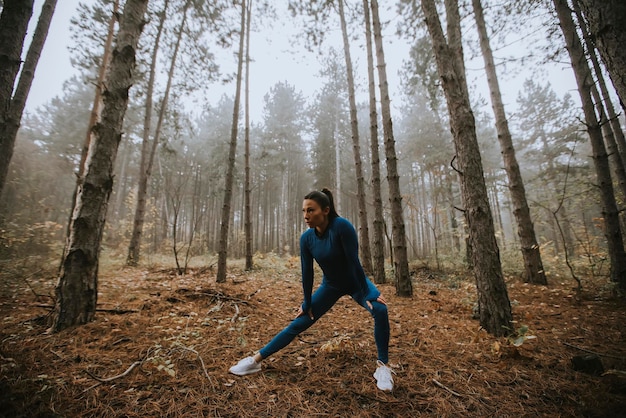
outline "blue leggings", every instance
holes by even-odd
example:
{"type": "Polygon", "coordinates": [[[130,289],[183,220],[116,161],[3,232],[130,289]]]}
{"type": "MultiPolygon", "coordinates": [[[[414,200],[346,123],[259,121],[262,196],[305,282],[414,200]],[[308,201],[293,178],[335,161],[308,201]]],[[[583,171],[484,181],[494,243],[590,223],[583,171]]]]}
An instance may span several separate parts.
{"type": "MultiPolygon", "coordinates": [[[[327,285],[323,282],[312,296],[311,303],[311,307],[314,318],[313,320],[306,314],[292,320],[290,324],[279,333],[264,347],[259,352],[262,358],[266,358],[285,347],[298,335],[310,327],[320,318],[337,302],[339,298],[346,294],[345,292],[327,285]]],[[[370,312],[374,319],[374,335],[379,360],[386,364],[388,361],[388,347],[390,335],[390,331],[387,306],[375,300],[369,301],[371,308],[365,300],[360,304],[370,312]]]]}

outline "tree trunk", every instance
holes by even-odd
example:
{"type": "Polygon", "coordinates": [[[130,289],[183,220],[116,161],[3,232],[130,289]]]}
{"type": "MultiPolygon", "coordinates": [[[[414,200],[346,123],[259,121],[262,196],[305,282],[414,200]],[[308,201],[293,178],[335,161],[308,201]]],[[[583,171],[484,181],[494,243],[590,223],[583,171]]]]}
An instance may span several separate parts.
{"type": "Polygon", "coordinates": [[[389,185],[389,196],[391,208],[392,226],[392,235],[394,258],[394,268],[396,283],[396,292],[398,296],[408,297],[412,295],[412,285],[409,272],[404,220],[403,219],[402,197],[400,189],[396,155],[391,113],[385,60],[383,47],[381,26],[379,17],[377,0],[372,0],[371,5],[373,28],[376,52],[380,91],[381,95],[381,107],[387,167],[387,177],[389,185]]]}
{"type": "Polygon", "coordinates": [[[421,0],[429,32],[433,43],[433,48],[447,103],[450,116],[450,123],[456,151],[466,218],[469,234],[468,240],[469,252],[477,286],[480,323],[489,333],[498,336],[506,334],[511,330],[512,324],[511,307],[502,273],[493,220],[489,204],[476,132],[474,115],[471,109],[464,69],[460,35],[460,22],[457,0],[446,0],[446,6],[450,46],[444,36],[434,0],[421,0]]]}
{"type": "Polygon", "coordinates": [[[372,274],[372,262],[369,240],[369,232],[365,190],[365,182],[362,167],[357,112],[353,71],[347,28],[345,17],[343,0],[338,1],[342,33],[349,94],[350,116],[353,148],[357,185],[357,196],[359,212],[359,222],[361,259],[363,267],[367,274],[372,274]]]}
{"type": "Polygon", "coordinates": [[[11,105],[15,82],[21,66],[21,56],[28,25],[33,12],[33,6],[34,0],[6,0],[0,16],[0,197],[4,187],[8,173],[9,166],[13,153],[15,142],[15,135],[12,139],[7,133],[11,130],[18,130],[20,121],[12,118],[11,105]]]}
{"type": "MultiPolygon", "coordinates": [[[[6,132],[0,127],[0,133],[14,143],[16,138],[25,106],[32,84],[40,56],[46,40],[51,22],[57,2],[57,0],[46,0],[43,5],[33,37],[28,50],[15,92],[11,101],[8,122],[6,125],[6,132]]],[[[0,139],[0,143],[4,143],[4,139],[0,139]]]]}
{"type": "Polygon", "coordinates": [[[516,220],[523,258],[524,266],[524,280],[528,283],[546,285],[547,281],[526,196],[525,188],[516,156],[501,95],[493,54],[490,46],[481,1],[477,0],[472,0],[475,17],[479,34],[481,50],[484,59],[493,110],[495,115],[497,134],[500,145],[504,163],[504,167],[508,177],[514,216],[516,220]]]}
{"type": "Polygon", "coordinates": [[[109,63],[111,54],[114,34],[115,24],[117,20],[119,11],[119,0],[115,0],[113,7],[113,11],[109,20],[107,35],[104,46],[104,51],[101,62],[96,83],[95,93],[85,138],[81,155],[81,159],[79,164],[77,177],[81,178],[84,172],[84,167],[85,161],[92,137],[92,128],[99,119],[102,96],[103,83],[109,63]]]}
{"type": "MultiPolygon", "coordinates": [[[[116,0],[113,9],[109,23],[107,37],[105,41],[104,50],[96,82],[96,86],[94,100],[92,104],[92,108],[81,153],[81,158],[79,162],[76,183],[77,183],[72,196],[70,214],[67,226],[66,239],[70,236],[69,230],[71,223],[71,218],[76,202],[76,194],[78,191],[81,180],[84,175],[85,167],[85,163],[92,138],[94,126],[99,119],[102,96],[103,84],[109,63],[112,50],[115,23],[118,17],[118,0],[116,0]]],[[[64,255],[67,249],[68,241],[65,242],[64,255]]]]}
{"type": "Polygon", "coordinates": [[[626,292],[626,257],[619,220],[619,214],[614,193],[609,165],[608,156],[604,144],[600,125],[597,120],[591,95],[591,88],[593,81],[587,61],[571,15],[571,11],[566,0],[553,0],[574,72],[584,112],[586,125],[593,151],[593,158],[597,179],[602,201],[605,235],[606,235],[611,269],[611,280],[618,283],[621,290],[626,292]]]}
{"type": "Polygon", "coordinates": [[[227,254],[228,244],[228,236],[231,210],[232,190],[234,179],[235,160],[237,143],[239,113],[242,78],[243,55],[246,25],[246,1],[242,0],[241,11],[240,38],[238,56],[238,62],[236,88],[233,113],[227,171],[225,181],[224,199],[221,216],[221,221],[218,254],[218,266],[216,278],[217,283],[221,283],[226,281],[227,254]]]}
{"type": "Polygon", "coordinates": [[[149,76],[146,93],[146,99],[141,154],[139,172],[139,177],[133,226],[128,252],[126,264],[130,266],[137,266],[140,258],[142,236],[147,200],[148,182],[151,175],[153,163],[160,136],[160,130],[164,117],[179,47],[187,17],[186,11],[189,6],[189,0],[185,5],[182,22],[177,37],[175,49],[172,55],[166,90],[161,105],[159,117],[152,144],[150,144],[150,134],[152,122],[153,98],[158,52],[165,22],[167,18],[167,10],[170,0],[165,0],[164,7],[160,15],[158,28],[152,52],[149,76]]]}
{"type": "Polygon", "coordinates": [[[370,136],[371,167],[372,169],[372,199],[374,208],[372,249],[373,269],[374,282],[378,284],[385,283],[384,232],[384,221],[383,206],[381,194],[380,163],[378,133],[378,118],[376,106],[376,96],[374,66],[373,56],[372,37],[369,0],[363,0],[367,57],[368,84],[369,98],[370,136]]]}
{"type": "Polygon", "coordinates": [[[69,327],[89,322],[94,318],[97,301],[97,280],[99,251],[103,233],[108,202],[112,188],[114,163],[122,134],[122,126],[129,99],[129,91],[133,81],[138,40],[145,23],[144,17],[147,7],[148,0],[128,0],[125,5],[123,14],[109,73],[104,85],[102,120],[93,127],[94,139],[89,150],[84,177],[79,186],[69,232],[68,246],[62,262],[62,268],[56,290],[56,303],[51,331],[59,331],[69,327]]]}
{"type": "Polygon", "coordinates": [[[335,117],[334,122],[333,128],[333,132],[332,132],[335,150],[335,188],[336,192],[334,195],[335,202],[335,207],[338,213],[341,213],[342,190],[341,179],[341,146],[342,138],[340,138],[340,122],[339,117],[335,117]]]}
{"type": "Polygon", "coordinates": [[[626,176],[625,165],[623,157],[626,150],[626,142],[617,116],[612,105],[611,100],[605,85],[601,68],[596,55],[595,48],[591,40],[578,1],[573,1],[573,11],[575,12],[578,24],[582,31],[588,58],[591,63],[597,82],[591,85],[591,92],[596,108],[610,160],[612,161],[614,171],[622,194],[622,199],[626,198],[626,176]]]}
{"type": "Polygon", "coordinates": [[[595,85],[596,84],[591,84],[590,89],[591,95],[595,104],[597,115],[605,145],[607,150],[610,163],[613,165],[613,171],[617,180],[617,184],[621,192],[622,199],[626,199],[626,172],[618,148],[616,139],[606,114],[602,100],[602,98],[595,85]]]}
{"type": "Polygon", "coordinates": [[[245,147],[244,156],[245,164],[244,207],[244,224],[245,246],[245,269],[248,271],[253,269],[253,245],[252,222],[251,199],[251,185],[250,162],[250,136],[249,95],[250,43],[252,0],[248,0],[247,8],[246,35],[246,56],[245,61],[246,65],[245,76],[245,128],[244,139],[245,147]]]}
{"type": "Polygon", "coordinates": [[[622,106],[626,110],[625,104],[626,98],[626,48],[623,47],[626,43],[626,3],[622,0],[577,0],[580,5],[589,24],[589,31],[601,56],[620,99],[622,106]]]}
{"type": "Polygon", "coordinates": [[[626,139],[623,131],[621,127],[619,118],[613,105],[612,100],[607,88],[603,72],[598,59],[594,42],[590,35],[588,25],[583,16],[580,7],[580,1],[574,1],[573,4],[575,13],[576,13],[579,25],[583,27],[585,43],[589,57],[592,63],[597,82],[607,114],[617,145],[620,157],[622,161],[622,165],[626,167],[626,139]]]}

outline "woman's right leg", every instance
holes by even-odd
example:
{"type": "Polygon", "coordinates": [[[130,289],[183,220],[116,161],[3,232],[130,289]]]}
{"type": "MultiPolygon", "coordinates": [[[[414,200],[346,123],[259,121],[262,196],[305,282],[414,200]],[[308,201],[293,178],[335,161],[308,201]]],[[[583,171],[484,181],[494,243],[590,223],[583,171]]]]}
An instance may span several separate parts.
{"type": "Polygon", "coordinates": [[[296,336],[307,329],[329,310],[344,293],[322,283],[312,296],[311,303],[311,307],[314,318],[313,320],[306,314],[291,321],[290,324],[279,333],[264,347],[259,352],[262,358],[266,358],[288,345],[296,336]]]}

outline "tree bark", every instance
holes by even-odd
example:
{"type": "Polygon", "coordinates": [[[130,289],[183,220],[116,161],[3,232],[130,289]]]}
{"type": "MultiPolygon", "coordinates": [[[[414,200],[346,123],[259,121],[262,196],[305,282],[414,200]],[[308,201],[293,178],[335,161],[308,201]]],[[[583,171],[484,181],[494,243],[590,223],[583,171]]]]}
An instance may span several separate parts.
{"type": "Polygon", "coordinates": [[[225,179],[225,185],[223,205],[222,209],[218,253],[218,262],[216,280],[219,284],[226,281],[227,254],[228,246],[228,236],[230,221],[231,210],[232,190],[234,179],[235,159],[236,153],[241,92],[243,59],[243,54],[245,41],[246,1],[242,0],[241,11],[240,38],[238,56],[238,62],[236,88],[229,150],[227,171],[225,179]]]}
{"type": "Polygon", "coordinates": [[[109,73],[104,84],[102,120],[94,126],[94,140],[90,147],[86,162],[85,175],[78,187],[78,192],[69,230],[68,246],[62,262],[62,268],[56,290],[56,302],[51,331],[56,332],[75,325],[85,324],[93,320],[96,311],[97,295],[99,253],[104,227],[108,202],[112,188],[114,163],[122,134],[122,126],[129,99],[129,90],[132,85],[136,59],[137,44],[145,22],[144,17],[147,7],[148,0],[128,0],[125,5],[109,73]]]}
{"type": "Polygon", "coordinates": [[[622,107],[626,110],[625,102],[626,98],[626,48],[623,47],[626,43],[626,3],[622,0],[575,0],[578,1],[589,24],[589,31],[601,56],[620,99],[622,107]]]}
{"type": "Polygon", "coordinates": [[[574,1],[573,5],[579,24],[583,29],[585,43],[589,57],[591,61],[597,82],[607,114],[608,119],[616,141],[620,157],[622,161],[622,165],[626,167],[626,139],[619,118],[615,109],[605,81],[604,73],[600,65],[597,54],[597,50],[589,31],[589,26],[583,16],[580,6],[580,1],[574,1]]]}
{"type": "Polygon", "coordinates": [[[493,55],[489,41],[481,0],[472,0],[473,7],[479,35],[481,49],[485,64],[492,105],[495,114],[497,134],[500,145],[504,163],[504,167],[508,177],[514,216],[515,216],[524,264],[524,281],[534,284],[546,285],[547,281],[526,196],[525,188],[509,128],[503,103],[493,55]]]}
{"type": "Polygon", "coordinates": [[[187,11],[190,4],[189,0],[185,3],[182,21],[177,35],[175,47],[171,57],[166,88],[161,103],[157,124],[152,142],[150,144],[150,136],[154,85],[155,81],[157,57],[162,33],[167,14],[169,0],[165,0],[164,9],[161,15],[155,43],[152,54],[151,65],[146,97],[146,107],[144,119],[143,135],[137,196],[133,225],[127,258],[127,266],[137,266],[139,262],[148,191],[148,183],[151,176],[155,155],[160,139],[161,129],[165,116],[180,44],[187,21],[187,11]]]}
{"type": "Polygon", "coordinates": [[[446,16],[448,23],[448,43],[445,39],[434,0],[421,0],[429,32],[433,43],[433,48],[449,111],[451,130],[453,135],[460,175],[462,194],[469,234],[468,241],[470,257],[478,292],[478,302],[481,326],[491,334],[498,336],[507,334],[512,328],[512,316],[510,303],[503,277],[492,215],[489,204],[478,143],[476,135],[475,119],[471,108],[465,76],[460,35],[460,21],[457,0],[446,0],[446,16]]]}
{"type": "Polygon", "coordinates": [[[21,56],[29,22],[33,12],[33,6],[34,0],[6,0],[0,16],[0,197],[4,188],[15,143],[15,136],[9,137],[8,131],[19,129],[20,120],[13,119],[11,109],[15,82],[21,66],[21,56]]]}
{"type": "Polygon", "coordinates": [[[247,8],[246,35],[246,55],[245,62],[246,66],[245,75],[245,107],[244,158],[245,181],[244,188],[244,224],[245,246],[245,268],[248,272],[253,269],[253,242],[252,221],[251,198],[251,184],[250,161],[250,132],[249,101],[249,89],[250,51],[250,41],[252,0],[248,0],[247,8]]]}
{"type": "Polygon", "coordinates": [[[412,296],[412,285],[409,272],[405,228],[403,217],[402,198],[399,182],[399,176],[397,166],[397,155],[395,149],[395,142],[393,130],[388,86],[380,20],[378,10],[378,0],[371,0],[371,7],[374,37],[375,42],[380,91],[381,95],[381,107],[387,167],[387,178],[389,186],[389,196],[391,208],[392,226],[392,235],[394,258],[394,268],[396,283],[396,292],[398,296],[408,297],[412,296]]]}
{"type": "MultiPolygon", "coordinates": [[[[113,12],[110,17],[107,35],[104,46],[104,50],[100,65],[96,82],[96,86],[92,108],[81,153],[81,158],[79,162],[76,183],[77,183],[72,196],[70,216],[67,225],[66,240],[70,235],[69,230],[71,223],[71,218],[76,202],[76,194],[78,191],[81,180],[84,174],[85,167],[85,163],[90,145],[92,140],[93,128],[96,123],[99,119],[100,115],[102,96],[103,84],[108,67],[112,50],[112,46],[114,34],[115,24],[117,20],[119,5],[119,0],[116,0],[113,7],[113,12]]],[[[68,243],[66,241],[63,253],[66,252],[68,243]]]]}
{"type": "Polygon", "coordinates": [[[109,63],[111,54],[114,34],[115,24],[119,10],[119,0],[115,0],[113,7],[113,11],[109,20],[107,36],[104,46],[104,51],[96,82],[96,88],[85,139],[83,146],[77,178],[81,178],[83,174],[85,161],[91,140],[92,136],[92,129],[100,117],[100,110],[102,98],[102,84],[104,80],[109,63]]]}
{"type": "Polygon", "coordinates": [[[372,254],[373,264],[373,274],[375,283],[380,284],[385,283],[386,279],[385,275],[384,240],[384,216],[381,189],[380,163],[378,133],[378,118],[376,104],[376,94],[371,25],[369,0],[363,0],[367,57],[369,104],[370,134],[370,143],[372,178],[372,198],[374,210],[373,224],[372,254]]]}
{"type": "Polygon", "coordinates": [[[361,259],[363,267],[367,274],[371,274],[373,270],[369,239],[369,232],[366,202],[365,182],[363,173],[361,156],[355,92],[353,68],[350,52],[350,48],[345,17],[343,0],[338,0],[339,12],[340,17],[346,66],[348,90],[349,90],[349,98],[351,129],[357,185],[357,195],[359,215],[359,222],[361,259]]]}
{"type": "Polygon", "coordinates": [[[588,58],[592,65],[593,70],[597,83],[591,84],[591,92],[599,117],[603,134],[611,162],[622,194],[622,198],[626,198],[626,175],[624,158],[626,150],[626,140],[620,125],[619,119],[615,113],[611,100],[605,85],[603,73],[597,58],[595,47],[591,41],[586,23],[583,16],[578,1],[572,3],[576,19],[583,34],[583,38],[588,58]]]}
{"type": "Polygon", "coordinates": [[[593,152],[593,158],[599,190],[601,195],[602,202],[605,234],[607,241],[611,270],[610,275],[612,281],[617,282],[622,291],[626,291],[626,254],[624,250],[623,240],[619,220],[619,213],[614,193],[608,157],[602,135],[601,128],[595,113],[593,101],[591,97],[591,88],[593,81],[587,61],[571,15],[571,11],[566,0],[553,0],[575,75],[578,89],[582,104],[585,117],[585,121],[593,152]]]}

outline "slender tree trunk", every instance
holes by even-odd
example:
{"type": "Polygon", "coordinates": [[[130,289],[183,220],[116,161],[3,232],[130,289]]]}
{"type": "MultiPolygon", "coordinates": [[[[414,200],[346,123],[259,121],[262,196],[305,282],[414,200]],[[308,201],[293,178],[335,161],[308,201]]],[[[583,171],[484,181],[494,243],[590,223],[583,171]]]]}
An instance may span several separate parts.
{"type": "Polygon", "coordinates": [[[132,85],[136,59],[137,43],[145,23],[144,16],[147,8],[148,0],[128,0],[125,5],[123,14],[109,73],[104,85],[102,120],[93,127],[94,139],[89,150],[84,176],[80,184],[69,230],[70,234],[68,244],[56,290],[56,302],[51,331],[59,331],[74,325],[85,324],[93,319],[96,311],[99,255],[109,197],[113,186],[113,170],[118,147],[121,139],[123,122],[129,99],[129,91],[132,85]]]}
{"type": "Polygon", "coordinates": [[[477,286],[480,323],[489,333],[498,336],[506,334],[512,327],[512,316],[510,303],[502,273],[493,220],[489,204],[476,132],[474,115],[471,109],[464,68],[460,34],[460,19],[456,0],[446,0],[446,17],[448,24],[448,43],[446,40],[441,25],[434,0],[422,0],[421,2],[432,41],[437,65],[448,106],[450,117],[450,123],[457,155],[466,219],[468,224],[470,255],[477,286]]]}
{"type": "Polygon", "coordinates": [[[288,215],[290,211],[288,192],[288,179],[289,175],[287,166],[283,170],[281,177],[280,198],[279,202],[280,202],[277,221],[278,225],[278,255],[282,257],[285,256],[285,251],[287,239],[286,236],[286,232],[288,220],[288,215]]]}
{"type": "Polygon", "coordinates": [[[621,290],[626,292],[626,257],[619,220],[619,214],[614,194],[608,158],[603,139],[600,125],[597,120],[591,95],[591,86],[593,82],[587,61],[571,15],[571,11],[566,0],[553,0],[574,72],[584,112],[586,125],[593,151],[593,159],[602,202],[605,234],[606,236],[611,268],[611,280],[618,283],[621,290]]]}
{"type": "Polygon", "coordinates": [[[460,252],[461,248],[460,236],[457,218],[456,217],[456,209],[453,204],[454,200],[454,196],[452,186],[452,175],[446,175],[445,184],[445,190],[447,201],[452,203],[448,209],[448,214],[450,221],[452,244],[456,252],[460,252]]]}
{"type": "Polygon", "coordinates": [[[186,2],[183,12],[183,16],[177,37],[176,44],[171,59],[166,90],[164,93],[153,141],[150,144],[150,134],[152,122],[153,98],[158,53],[166,19],[169,0],[165,0],[163,11],[160,14],[158,29],[152,51],[149,76],[146,93],[146,97],[141,155],[139,171],[139,177],[133,225],[126,264],[130,266],[138,266],[140,257],[145,211],[147,203],[148,185],[152,170],[155,153],[159,143],[161,127],[165,114],[179,48],[186,24],[187,12],[190,2],[186,2]]]}
{"type": "Polygon", "coordinates": [[[384,255],[385,251],[384,234],[384,217],[381,187],[380,163],[378,133],[378,118],[376,106],[376,93],[374,67],[370,11],[369,0],[363,0],[367,57],[370,129],[370,144],[372,175],[372,198],[374,210],[372,252],[374,281],[377,283],[385,283],[385,260],[384,255]]]}
{"type": "Polygon", "coordinates": [[[14,144],[21,121],[25,106],[42,50],[44,46],[57,2],[57,0],[46,0],[42,6],[41,13],[20,74],[19,80],[11,101],[8,122],[4,125],[0,125],[0,143],[10,142],[14,144]]]}
{"type": "Polygon", "coordinates": [[[339,132],[340,130],[339,123],[340,125],[339,117],[334,117],[333,133],[332,131],[335,150],[335,189],[336,191],[334,199],[335,199],[335,206],[338,213],[342,213],[341,210],[342,193],[341,176],[341,140],[339,132]]]}
{"type": "Polygon", "coordinates": [[[33,12],[33,6],[34,0],[5,0],[3,9],[0,15],[0,196],[2,195],[14,149],[15,141],[15,136],[11,137],[8,131],[18,130],[20,121],[14,119],[11,108],[15,82],[21,66],[21,56],[29,22],[33,12]]]}
{"type": "Polygon", "coordinates": [[[227,171],[225,179],[225,185],[223,206],[222,208],[218,255],[218,268],[216,278],[217,283],[221,283],[226,281],[228,238],[231,210],[232,190],[234,179],[234,173],[237,142],[242,76],[243,58],[246,24],[246,1],[242,0],[241,9],[240,38],[238,56],[238,62],[236,88],[230,142],[227,171]]]}
{"type": "Polygon", "coordinates": [[[103,83],[109,63],[112,49],[115,25],[119,11],[119,0],[115,0],[113,7],[113,11],[109,20],[107,35],[104,46],[104,52],[102,57],[97,79],[95,93],[85,138],[82,149],[81,158],[78,169],[78,179],[84,174],[84,167],[85,161],[92,137],[92,129],[100,117],[100,106],[101,106],[103,83]]]}
{"type": "Polygon", "coordinates": [[[622,198],[626,198],[626,175],[624,158],[624,151],[626,151],[626,141],[620,126],[619,120],[615,113],[603,79],[603,75],[595,52],[595,48],[588,33],[588,28],[584,20],[578,1],[573,1],[573,11],[575,12],[578,24],[582,31],[588,58],[592,65],[596,78],[597,82],[591,85],[591,92],[596,108],[610,160],[613,165],[613,169],[622,193],[622,198]]]}
{"type": "Polygon", "coordinates": [[[246,56],[245,61],[246,65],[245,74],[245,132],[244,136],[245,146],[245,154],[244,158],[245,162],[244,211],[245,258],[245,269],[249,271],[253,269],[253,245],[252,222],[251,199],[251,185],[250,162],[250,132],[249,101],[249,94],[250,44],[251,18],[252,0],[248,0],[247,8],[246,35],[246,56]]]}
{"type": "Polygon", "coordinates": [[[598,87],[600,91],[607,114],[608,119],[616,141],[620,157],[624,166],[626,166],[626,138],[620,124],[619,118],[616,112],[606,85],[605,78],[596,53],[597,49],[589,32],[589,27],[582,14],[580,7],[580,0],[573,1],[574,10],[576,14],[579,25],[583,28],[584,39],[588,55],[592,63],[594,72],[598,87]]]}
{"type": "MultiPolygon", "coordinates": [[[[123,211],[124,205],[124,201],[127,195],[127,185],[129,181],[127,173],[130,163],[131,152],[129,151],[131,147],[130,141],[122,142],[120,151],[122,156],[122,159],[120,164],[119,173],[115,176],[118,180],[114,194],[115,195],[115,199],[113,203],[112,214],[115,219],[122,219],[126,213],[123,211]]],[[[73,208],[75,204],[75,195],[72,204],[73,208]]]]}
{"type": "Polygon", "coordinates": [[[546,285],[547,281],[526,196],[524,184],[513,144],[503,103],[494,60],[489,41],[481,0],[472,0],[473,8],[479,34],[481,49],[485,64],[492,105],[496,120],[496,127],[504,163],[504,167],[508,177],[514,216],[515,216],[524,264],[524,280],[528,283],[546,285]]]}
{"type": "Polygon", "coordinates": [[[626,30],[626,2],[622,0],[577,0],[580,5],[589,24],[589,31],[601,56],[620,99],[622,107],[626,110],[626,47],[626,30]]]}
{"type": "Polygon", "coordinates": [[[114,34],[115,24],[117,20],[119,0],[115,0],[113,12],[109,21],[107,36],[104,46],[104,50],[96,82],[96,86],[92,108],[81,153],[81,158],[79,162],[76,181],[77,183],[72,196],[70,213],[67,226],[65,247],[63,253],[65,254],[67,248],[72,214],[76,203],[76,194],[79,189],[79,185],[84,174],[85,167],[85,163],[92,138],[93,132],[93,128],[100,116],[100,109],[102,98],[103,83],[109,63],[112,50],[112,46],[114,34]]]}
{"type": "Polygon", "coordinates": [[[365,181],[363,173],[360,146],[360,142],[358,124],[353,71],[347,28],[344,11],[344,5],[343,0],[339,0],[338,2],[342,33],[349,94],[350,116],[353,148],[357,185],[357,196],[359,212],[359,226],[361,243],[360,247],[361,253],[361,260],[365,271],[369,274],[373,273],[369,239],[369,232],[366,202],[365,181]]]}
{"type": "Polygon", "coordinates": [[[382,33],[378,9],[378,0],[372,0],[371,5],[373,28],[376,52],[380,91],[381,95],[381,109],[385,142],[385,149],[389,188],[389,195],[392,219],[392,234],[394,258],[394,267],[396,282],[396,292],[398,296],[408,297],[412,295],[412,285],[409,272],[405,230],[405,226],[403,218],[402,197],[400,189],[397,159],[390,106],[390,102],[382,37],[382,33]]]}
{"type": "Polygon", "coordinates": [[[592,97],[595,102],[596,111],[598,116],[598,122],[600,125],[606,148],[608,153],[609,159],[613,166],[613,171],[617,180],[617,184],[621,192],[622,199],[626,199],[626,172],[618,148],[615,136],[606,115],[600,94],[593,83],[590,87],[592,97]]]}

